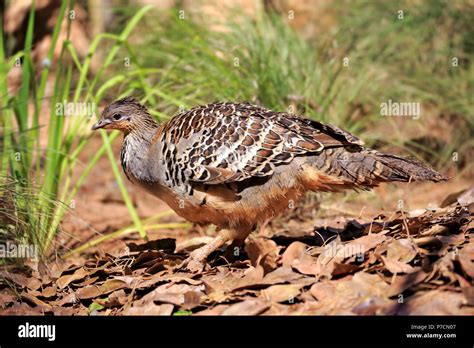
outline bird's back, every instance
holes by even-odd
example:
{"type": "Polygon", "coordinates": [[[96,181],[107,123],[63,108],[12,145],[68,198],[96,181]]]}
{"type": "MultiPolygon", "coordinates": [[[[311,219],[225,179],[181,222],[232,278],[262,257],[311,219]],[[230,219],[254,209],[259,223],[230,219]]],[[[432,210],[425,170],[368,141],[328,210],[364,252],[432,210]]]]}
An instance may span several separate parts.
{"type": "MultiPolygon", "coordinates": [[[[194,108],[175,117],[164,126],[159,140],[164,143],[163,155],[170,166],[186,167],[185,180],[190,182],[212,184],[240,181],[253,177],[271,176],[275,171],[276,167],[291,163],[295,157],[319,154],[328,147],[360,146],[361,142],[354,136],[335,127],[324,125],[315,121],[305,120],[289,114],[273,111],[249,104],[223,103],[216,103],[194,108]],[[181,165],[179,159],[183,160],[181,165]]],[[[175,173],[174,182],[181,181],[177,173],[175,173]]]]}

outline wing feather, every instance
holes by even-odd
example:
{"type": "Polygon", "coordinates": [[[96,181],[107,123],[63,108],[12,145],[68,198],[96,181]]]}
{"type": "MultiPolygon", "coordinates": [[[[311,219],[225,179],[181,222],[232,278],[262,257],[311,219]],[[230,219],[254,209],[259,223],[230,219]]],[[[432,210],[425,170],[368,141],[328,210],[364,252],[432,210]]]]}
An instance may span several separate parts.
{"type": "Polygon", "coordinates": [[[333,126],[283,113],[279,113],[249,104],[215,103],[192,109],[177,116],[165,125],[164,131],[167,135],[167,141],[176,144],[178,151],[177,155],[186,155],[188,166],[185,173],[187,181],[202,184],[217,184],[241,181],[251,177],[262,177],[271,176],[277,166],[290,163],[295,157],[308,154],[316,155],[326,148],[346,146],[358,146],[363,143],[351,134],[333,126]]]}

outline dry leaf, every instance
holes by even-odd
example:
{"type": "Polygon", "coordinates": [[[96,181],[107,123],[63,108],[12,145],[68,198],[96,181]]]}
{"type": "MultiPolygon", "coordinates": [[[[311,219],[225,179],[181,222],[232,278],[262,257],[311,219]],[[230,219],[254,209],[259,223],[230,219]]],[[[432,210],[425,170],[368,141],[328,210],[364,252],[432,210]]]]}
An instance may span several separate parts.
{"type": "Polygon", "coordinates": [[[381,260],[382,260],[386,269],[393,274],[402,273],[411,273],[417,270],[408,264],[400,261],[396,261],[391,259],[389,259],[383,256],[381,256],[381,260]]]}
{"type": "Polygon", "coordinates": [[[37,306],[41,307],[46,310],[50,310],[52,308],[50,304],[45,303],[44,301],[40,300],[35,296],[31,294],[22,294],[21,296],[23,299],[28,301],[36,305],[37,306]]]}
{"type": "Polygon", "coordinates": [[[98,297],[102,294],[100,287],[101,286],[93,285],[88,285],[77,290],[76,293],[77,298],[82,299],[88,299],[98,297]]]}
{"type": "Polygon", "coordinates": [[[453,315],[457,314],[466,315],[474,315],[474,308],[470,307],[465,307],[463,306],[466,302],[464,294],[438,290],[434,290],[432,291],[416,293],[400,306],[397,314],[402,315],[453,315]]]}
{"type": "Polygon", "coordinates": [[[398,239],[388,243],[387,254],[387,258],[393,261],[398,261],[408,263],[416,257],[417,253],[417,248],[415,244],[408,239],[398,239]]]}
{"type": "Polygon", "coordinates": [[[282,256],[282,263],[283,267],[291,267],[299,271],[300,273],[310,275],[316,275],[320,273],[320,266],[316,263],[316,259],[309,255],[307,251],[307,245],[300,242],[294,242],[285,251],[282,256]]]}
{"type": "Polygon", "coordinates": [[[218,304],[218,305],[211,307],[201,311],[200,311],[195,314],[199,316],[206,315],[221,315],[224,311],[225,310],[231,306],[227,304],[218,304]]]}
{"type": "Polygon", "coordinates": [[[26,285],[29,289],[34,290],[36,290],[40,288],[42,284],[42,281],[36,278],[34,278],[32,277],[28,279],[26,285]]]}
{"type": "Polygon", "coordinates": [[[83,279],[84,278],[90,274],[91,272],[82,267],[78,269],[72,274],[65,275],[60,277],[56,282],[57,285],[59,289],[62,289],[69,285],[72,282],[83,279]]]}
{"type": "Polygon", "coordinates": [[[474,287],[472,286],[468,286],[470,287],[462,287],[462,292],[465,297],[467,305],[472,306],[474,307],[474,287]]]}
{"type": "Polygon", "coordinates": [[[339,281],[327,281],[316,283],[311,287],[310,292],[319,303],[319,314],[355,314],[354,310],[362,311],[361,305],[366,307],[370,305],[370,310],[377,314],[390,310],[393,302],[386,298],[386,292],[388,285],[379,276],[370,274],[363,272],[358,272],[353,277],[349,276],[344,278],[339,281]]]}
{"type": "Polygon", "coordinates": [[[168,316],[172,314],[173,312],[174,306],[171,304],[165,304],[157,305],[153,304],[149,304],[145,306],[134,306],[127,309],[123,311],[124,316],[125,315],[163,315],[168,316]]]}
{"type": "Polygon", "coordinates": [[[351,256],[364,254],[375,247],[384,242],[388,238],[383,234],[377,233],[371,233],[373,234],[366,235],[346,243],[343,247],[341,254],[344,258],[350,258],[351,256]]]}
{"type": "Polygon", "coordinates": [[[263,298],[268,301],[275,302],[280,302],[293,301],[295,297],[299,295],[302,285],[298,284],[280,284],[278,285],[273,285],[268,288],[261,291],[263,298]]]}
{"type": "Polygon", "coordinates": [[[459,251],[458,260],[462,268],[462,269],[465,273],[467,275],[472,279],[474,280],[474,262],[473,264],[474,256],[474,243],[470,244],[459,251]]]}
{"type": "Polygon", "coordinates": [[[310,288],[310,292],[316,300],[321,301],[322,301],[326,298],[330,297],[335,290],[336,286],[334,282],[327,281],[323,281],[321,282],[316,283],[310,288]]]}
{"type": "Polygon", "coordinates": [[[311,256],[307,254],[307,250],[308,246],[307,245],[300,242],[293,242],[293,243],[289,245],[285,251],[282,256],[282,263],[283,267],[291,267],[293,263],[294,260],[299,260],[305,257],[309,257],[311,256]]]}
{"type": "Polygon", "coordinates": [[[404,275],[397,275],[395,279],[389,288],[387,292],[387,296],[390,297],[403,293],[404,291],[421,282],[427,277],[427,273],[423,271],[417,271],[412,273],[404,275]]]}
{"type": "Polygon", "coordinates": [[[263,267],[259,265],[246,274],[244,277],[236,279],[232,282],[231,287],[231,291],[234,291],[247,288],[256,286],[260,284],[261,284],[262,278],[263,280],[264,272],[263,267]]]}
{"type": "Polygon", "coordinates": [[[101,293],[103,294],[107,294],[116,290],[118,290],[127,287],[127,283],[123,281],[118,279],[107,279],[100,287],[101,293]]]}
{"type": "Polygon", "coordinates": [[[474,253],[474,222],[467,208],[454,206],[444,209],[421,212],[415,216],[399,213],[395,218],[380,216],[375,224],[371,221],[325,229],[331,242],[321,247],[308,247],[320,243],[314,234],[299,230],[287,236],[280,246],[264,238],[249,239],[246,246],[248,260],[215,266],[212,262],[206,272],[199,274],[176,272],[172,267],[183,255],[168,254],[159,249],[172,250],[161,240],[132,247],[134,251],[114,256],[106,253],[98,253],[91,260],[48,264],[27,261],[21,272],[14,268],[0,268],[0,274],[20,295],[6,289],[0,290],[1,314],[22,314],[87,315],[91,300],[107,308],[100,314],[171,315],[175,309],[191,309],[196,315],[308,315],[447,314],[473,314],[474,293],[472,289],[474,253]],[[405,224],[409,227],[413,239],[407,238],[405,224]],[[435,236],[420,236],[428,230],[435,236]],[[371,230],[371,234],[353,239],[371,230]],[[279,256],[280,247],[284,253],[279,256]]]}
{"type": "Polygon", "coordinates": [[[96,299],[93,301],[105,307],[113,307],[122,306],[126,304],[128,299],[126,292],[122,289],[115,291],[108,296],[108,298],[104,299],[96,299]]]}
{"type": "Polygon", "coordinates": [[[251,262],[254,267],[258,264],[262,266],[265,273],[267,273],[273,270],[277,267],[277,263],[279,256],[279,252],[280,248],[273,240],[261,238],[250,238],[245,245],[245,249],[251,262]]]}
{"type": "Polygon", "coordinates": [[[54,286],[46,287],[42,292],[42,296],[46,298],[48,298],[52,297],[56,295],[56,285],[52,285],[54,286]]]}
{"type": "Polygon", "coordinates": [[[11,289],[7,288],[6,289],[2,289],[0,292],[0,306],[3,307],[8,304],[11,303],[15,302],[17,300],[17,296],[15,294],[11,289]]]}
{"type": "Polygon", "coordinates": [[[308,302],[302,303],[296,303],[288,305],[283,304],[279,303],[273,302],[268,310],[262,313],[262,315],[280,315],[278,316],[286,315],[284,316],[291,315],[307,315],[312,314],[308,307],[308,302]]]}
{"type": "Polygon", "coordinates": [[[182,252],[187,251],[189,252],[203,246],[213,240],[215,238],[213,238],[209,236],[198,236],[200,237],[196,237],[188,239],[187,239],[180,243],[176,246],[176,252],[182,252]]]}
{"type": "Polygon", "coordinates": [[[256,299],[250,299],[240,302],[236,303],[230,306],[223,311],[220,315],[257,315],[267,310],[270,306],[270,302],[265,301],[256,299]]]}
{"type": "Polygon", "coordinates": [[[200,299],[205,294],[201,291],[204,290],[204,286],[193,286],[186,284],[163,284],[144,296],[139,301],[135,301],[138,306],[142,306],[153,303],[160,302],[173,304],[187,309],[191,309],[200,304],[200,299]]]}
{"type": "Polygon", "coordinates": [[[74,286],[75,287],[82,287],[93,284],[95,282],[100,278],[97,276],[94,277],[91,277],[87,278],[81,282],[71,282],[74,286]]]}
{"type": "Polygon", "coordinates": [[[300,274],[295,272],[289,267],[281,267],[267,274],[266,274],[264,278],[260,281],[260,284],[271,285],[275,284],[288,283],[299,280],[305,277],[300,274]]]}
{"type": "Polygon", "coordinates": [[[10,281],[21,287],[21,288],[25,287],[27,283],[29,278],[25,275],[21,273],[15,273],[2,270],[1,272],[0,270],[0,279],[5,279],[10,281]]]}

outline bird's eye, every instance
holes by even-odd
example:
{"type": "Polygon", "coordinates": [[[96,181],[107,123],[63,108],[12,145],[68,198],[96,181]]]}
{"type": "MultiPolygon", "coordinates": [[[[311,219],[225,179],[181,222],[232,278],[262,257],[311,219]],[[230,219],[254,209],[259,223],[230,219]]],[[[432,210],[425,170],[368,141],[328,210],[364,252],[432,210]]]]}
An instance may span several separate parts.
{"type": "Polygon", "coordinates": [[[121,115],[119,114],[114,114],[112,118],[115,120],[117,120],[121,119],[121,115]]]}

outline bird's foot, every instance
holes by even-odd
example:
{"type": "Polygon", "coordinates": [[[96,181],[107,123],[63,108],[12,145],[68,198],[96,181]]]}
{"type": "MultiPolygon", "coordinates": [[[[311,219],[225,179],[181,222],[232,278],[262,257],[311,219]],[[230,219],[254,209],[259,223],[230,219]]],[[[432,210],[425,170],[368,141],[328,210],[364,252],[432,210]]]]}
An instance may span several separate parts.
{"type": "Polygon", "coordinates": [[[206,258],[199,254],[201,253],[196,253],[199,249],[190,254],[188,258],[183,261],[183,262],[176,266],[175,266],[174,270],[179,271],[189,271],[193,273],[200,273],[204,270],[206,263],[206,258]]]}

